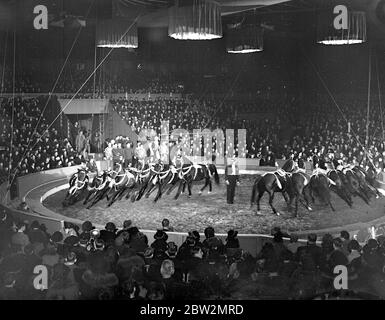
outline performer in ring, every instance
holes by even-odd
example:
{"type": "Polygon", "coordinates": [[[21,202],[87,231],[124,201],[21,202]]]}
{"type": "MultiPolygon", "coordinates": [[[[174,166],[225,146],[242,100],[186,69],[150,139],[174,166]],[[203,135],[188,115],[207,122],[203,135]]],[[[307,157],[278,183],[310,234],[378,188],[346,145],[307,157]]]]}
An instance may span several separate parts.
{"type": "Polygon", "coordinates": [[[225,178],[226,183],[227,187],[227,203],[229,204],[234,204],[235,188],[237,186],[239,186],[240,182],[239,175],[239,171],[238,162],[235,156],[235,155],[229,160],[231,161],[226,161],[225,178]]]}

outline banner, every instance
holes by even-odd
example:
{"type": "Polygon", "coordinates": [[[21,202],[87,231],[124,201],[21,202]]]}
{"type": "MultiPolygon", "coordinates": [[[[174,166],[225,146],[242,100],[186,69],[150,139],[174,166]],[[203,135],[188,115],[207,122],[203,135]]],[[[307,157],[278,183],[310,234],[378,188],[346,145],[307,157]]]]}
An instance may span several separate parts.
{"type": "Polygon", "coordinates": [[[109,101],[108,99],[75,99],[71,101],[68,99],[58,99],[59,102],[64,114],[96,114],[107,113],[107,109],[109,101]]]}

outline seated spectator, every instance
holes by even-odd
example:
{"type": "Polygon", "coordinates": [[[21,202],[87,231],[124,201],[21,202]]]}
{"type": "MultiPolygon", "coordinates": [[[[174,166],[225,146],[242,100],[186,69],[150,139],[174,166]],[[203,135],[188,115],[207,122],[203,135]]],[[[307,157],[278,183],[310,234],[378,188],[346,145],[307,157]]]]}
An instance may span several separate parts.
{"type": "Polygon", "coordinates": [[[12,235],[11,241],[13,245],[19,246],[22,249],[20,250],[24,250],[24,247],[30,244],[29,238],[27,234],[25,234],[26,229],[26,225],[24,222],[20,222],[16,224],[16,233],[12,235]]]}
{"type": "Polygon", "coordinates": [[[317,239],[317,235],[313,234],[309,234],[308,237],[307,245],[302,247],[298,247],[296,257],[297,261],[298,261],[304,265],[306,265],[308,269],[316,270],[321,267],[323,260],[322,254],[322,250],[316,243],[317,239]]]}
{"type": "Polygon", "coordinates": [[[170,225],[170,221],[166,218],[162,220],[162,230],[166,232],[171,231],[169,232],[174,232],[174,228],[171,226],[170,225]]]}
{"type": "Polygon", "coordinates": [[[342,244],[342,249],[345,255],[348,256],[349,254],[348,246],[350,241],[350,236],[348,232],[344,230],[340,232],[340,237],[343,243],[342,244]]]}
{"type": "Polygon", "coordinates": [[[107,245],[114,242],[115,241],[116,233],[117,229],[114,223],[110,222],[108,222],[105,227],[105,229],[100,231],[100,235],[99,238],[104,241],[107,245]]]}
{"type": "Polygon", "coordinates": [[[347,255],[348,261],[349,265],[353,260],[358,259],[361,257],[361,248],[359,244],[356,240],[355,241],[354,239],[350,241],[347,248],[349,252],[348,257],[347,255]]]}
{"type": "Polygon", "coordinates": [[[340,265],[344,265],[344,266],[348,265],[348,259],[345,254],[342,245],[343,247],[343,242],[340,238],[336,238],[333,240],[334,250],[331,254],[328,263],[329,261],[330,274],[333,274],[335,266],[340,265]]]}
{"type": "Polygon", "coordinates": [[[42,264],[46,265],[47,266],[52,267],[56,264],[59,263],[60,256],[58,254],[56,248],[53,244],[47,244],[47,248],[42,251],[42,264]]]}
{"type": "Polygon", "coordinates": [[[225,248],[227,249],[232,248],[230,249],[235,249],[240,247],[238,238],[237,237],[238,231],[230,230],[229,229],[228,234],[226,239],[225,248]]]}
{"type": "Polygon", "coordinates": [[[290,241],[287,245],[287,249],[291,252],[293,253],[291,254],[296,254],[298,248],[303,246],[302,244],[298,242],[298,235],[294,234],[291,234],[290,237],[290,241]]]}
{"type": "Polygon", "coordinates": [[[141,233],[139,231],[137,227],[131,227],[129,230],[130,237],[129,244],[130,248],[132,248],[137,253],[144,253],[145,250],[148,246],[148,239],[141,233]]]}
{"type": "Polygon", "coordinates": [[[168,236],[164,231],[160,230],[159,230],[154,234],[154,238],[155,240],[151,245],[151,246],[154,250],[154,254],[157,255],[160,253],[164,253],[167,251],[168,247],[167,241],[168,237],[168,236]]]}
{"type": "Polygon", "coordinates": [[[70,270],[65,264],[59,263],[53,267],[53,274],[52,278],[50,282],[48,290],[46,294],[46,300],[77,300],[79,297],[79,288],[77,283],[72,280],[69,276],[70,270]]]}
{"type": "Polygon", "coordinates": [[[23,211],[26,212],[30,212],[30,209],[25,201],[21,202],[19,206],[18,205],[17,210],[23,211]]]}
{"type": "Polygon", "coordinates": [[[219,254],[222,254],[224,250],[224,246],[222,240],[215,236],[215,232],[213,228],[211,227],[207,227],[204,231],[205,237],[206,237],[202,244],[204,249],[205,253],[206,256],[210,254],[211,252],[215,252],[219,254]]]}
{"type": "Polygon", "coordinates": [[[117,286],[119,282],[118,278],[115,274],[110,272],[108,264],[104,256],[103,252],[95,252],[89,256],[88,269],[83,273],[82,277],[82,281],[85,285],[80,288],[83,298],[88,299],[104,299],[106,296],[111,299],[114,295],[114,290],[117,286]]]}

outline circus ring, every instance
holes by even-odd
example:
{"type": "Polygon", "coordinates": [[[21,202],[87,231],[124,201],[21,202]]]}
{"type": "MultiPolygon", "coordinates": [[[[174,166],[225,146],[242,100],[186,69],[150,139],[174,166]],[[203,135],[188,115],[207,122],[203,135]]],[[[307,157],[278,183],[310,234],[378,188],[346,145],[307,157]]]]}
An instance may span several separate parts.
{"type": "MultiPolygon", "coordinates": [[[[151,243],[156,229],[160,227],[163,218],[168,218],[177,232],[169,232],[169,241],[174,241],[178,246],[185,240],[188,231],[195,230],[203,231],[206,226],[210,225],[214,227],[219,237],[225,239],[227,230],[233,228],[239,231],[239,237],[242,248],[254,254],[260,250],[265,242],[271,240],[270,229],[277,226],[288,232],[295,232],[305,241],[307,234],[314,233],[321,235],[327,233],[338,235],[341,230],[347,230],[353,235],[368,237],[368,229],[372,226],[376,227],[381,234],[385,228],[385,196],[378,199],[373,199],[370,206],[366,205],[361,199],[355,198],[353,210],[333,194],[332,199],[336,213],[316,202],[313,213],[300,207],[298,218],[292,218],[281,195],[276,195],[274,203],[281,215],[273,215],[267,201],[267,195],[261,200],[262,217],[255,214],[256,208],[250,210],[250,198],[253,175],[258,172],[254,170],[241,171],[241,185],[236,189],[235,205],[227,205],[223,175],[223,170],[219,170],[221,181],[219,185],[213,184],[213,192],[209,195],[205,190],[202,195],[198,194],[198,185],[193,186],[193,195],[190,199],[183,193],[176,202],[171,195],[162,197],[157,203],[153,202],[154,194],[148,199],[144,199],[133,203],[127,199],[115,203],[108,209],[104,200],[88,210],[80,202],[68,208],[63,208],[61,204],[68,186],[68,179],[76,171],[78,167],[70,167],[37,173],[18,178],[19,198],[25,199],[32,212],[28,213],[9,208],[13,215],[30,222],[36,220],[45,224],[49,232],[60,230],[64,221],[73,223],[80,226],[85,220],[90,220],[98,228],[103,228],[106,222],[112,221],[120,228],[124,220],[131,219],[148,237],[151,243]]],[[[2,185],[0,192],[1,201],[5,204],[4,189],[6,185],[2,185]]],[[[379,182],[384,190],[385,184],[379,182]]]]}

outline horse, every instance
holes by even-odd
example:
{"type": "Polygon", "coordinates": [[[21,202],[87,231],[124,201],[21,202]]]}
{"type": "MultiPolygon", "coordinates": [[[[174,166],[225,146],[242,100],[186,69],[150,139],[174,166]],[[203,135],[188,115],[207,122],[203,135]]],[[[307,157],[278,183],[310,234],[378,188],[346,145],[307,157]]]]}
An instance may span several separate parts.
{"type": "Polygon", "coordinates": [[[112,174],[116,173],[116,171],[110,172],[112,171],[106,171],[103,175],[103,182],[96,188],[95,195],[93,198],[93,201],[85,208],[89,209],[93,206],[99,201],[103,199],[107,194],[110,189],[110,184],[113,179],[115,179],[111,176],[111,172],[112,174]]]}
{"type": "Polygon", "coordinates": [[[331,185],[331,190],[336,194],[344,201],[348,204],[350,208],[352,208],[353,202],[351,195],[346,188],[346,187],[341,178],[337,170],[333,169],[327,172],[327,177],[332,180],[335,184],[336,185],[331,185]]]}
{"type": "Polygon", "coordinates": [[[176,186],[179,181],[181,181],[179,174],[180,170],[177,170],[174,165],[165,165],[164,170],[157,175],[157,179],[153,181],[146,194],[145,195],[146,198],[148,198],[154,190],[158,187],[158,192],[155,198],[154,197],[154,202],[156,202],[161,198],[163,193],[162,192],[165,188],[169,187],[169,191],[170,193],[175,186],[176,186]]]}
{"type": "Polygon", "coordinates": [[[91,198],[95,199],[91,197],[96,195],[100,190],[104,189],[105,185],[107,182],[108,173],[107,171],[103,171],[103,173],[99,175],[95,176],[92,182],[88,183],[87,188],[88,193],[86,197],[83,202],[83,205],[85,205],[89,202],[91,198]]]}
{"type": "Polygon", "coordinates": [[[311,192],[310,185],[310,176],[304,172],[299,170],[295,172],[289,173],[289,179],[288,192],[290,199],[290,208],[295,200],[295,209],[293,217],[298,217],[298,204],[300,201],[309,212],[313,210],[310,205],[311,192]],[[305,202],[303,204],[302,196],[305,202]]]}
{"type": "Polygon", "coordinates": [[[298,213],[298,203],[300,202],[309,211],[313,211],[309,204],[310,194],[310,186],[309,184],[310,180],[310,176],[306,173],[304,169],[300,169],[296,163],[293,159],[288,159],[282,167],[282,170],[286,172],[289,178],[289,182],[287,190],[290,198],[289,207],[291,208],[294,200],[295,202],[295,211],[292,217],[297,217],[298,213]],[[303,197],[303,200],[301,198],[303,197]]]}
{"type": "Polygon", "coordinates": [[[363,192],[362,193],[362,188],[355,172],[349,167],[342,169],[343,176],[344,175],[345,176],[349,191],[353,194],[352,195],[360,197],[363,201],[369,205],[369,200],[370,200],[367,195],[363,192]]]}
{"type": "Polygon", "coordinates": [[[69,181],[69,188],[64,199],[62,204],[65,207],[69,205],[74,204],[80,197],[80,196],[87,186],[89,181],[88,173],[87,169],[80,168],[77,172],[73,174],[69,181]]]}
{"type": "Polygon", "coordinates": [[[310,188],[311,192],[310,194],[313,202],[314,204],[314,194],[323,202],[328,205],[329,205],[333,212],[335,211],[335,210],[331,202],[330,187],[331,185],[335,185],[335,184],[332,180],[327,177],[328,176],[318,169],[316,169],[313,173],[310,179],[310,188]]]}
{"type": "Polygon", "coordinates": [[[251,200],[251,204],[250,208],[252,208],[255,202],[255,197],[257,193],[257,215],[260,215],[260,200],[266,191],[269,195],[269,204],[275,215],[281,215],[277,211],[273,205],[274,196],[275,192],[281,192],[287,204],[289,205],[289,200],[287,191],[289,184],[289,178],[287,173],[282,170],[279,170],[275,172],[268,172],[264,174],[259,174],[256,178],[253,185],[251,200]]]}
{"type": "Polygon", "coordinates": [[[366,171],[362,168],[358,166],[355,166],[351,169],[355,172],[360,184],[362,190],[367,196],[370,199],[372,195],[376,197],[377,199],[381,195],[380,193],[375,186],[376,178],[376,172],[374,167],[368,166],[368,168],[366,171]]]}
{"type": "Polygon", "coordinates": [[[131,194],[131,197],[131,202],[134,202],[140,200],[148,186],[148,184],[149,180],[153,178],[155,174],[150,170],[152,169],[152,165],[150,165],[146,163],[146,164],[139,169],[133,168],[129,168],[130,172],[135,174],[135,178],[136,182],[129,190],[129,191],[126,196],[125,199],[129,199],[131,194]],[[134,191],[133,192],[132,196],[131,193],[132,191],[134,191]]]}
{"type": "Polygon", "coordinates": [[[107,199],[109,199],[109,201],[107,205],[107,207],[109,207],[114,203],[117,198],[121,198],[123,194],[127,188],[130,188],[135,185],[136,180],[134,174],[133,174],[127,169],[122,173],[117,175],[111,182],[110,186],[110,190],[107,195],[107,199]]]}
{"type": "Polygon", "coordinates": [[[212,191],[212,184],[211,180],[214,176],[214,182],[218,185],[220,181],[217,169],[214,164],[192,164],[188,165],[184,165],[180,173],[180,177],[181,179],[178,190],[174,199],[178,199],[183,187],[183,190],[186,184],[188,189],[189,195],[187,196],[191,197],[192,193],[192,186],[193,182],[202,181],[204,179],[205,183],[198,193],[202,194],[203,190],[209,185],[209,195],[212,191]]]}

